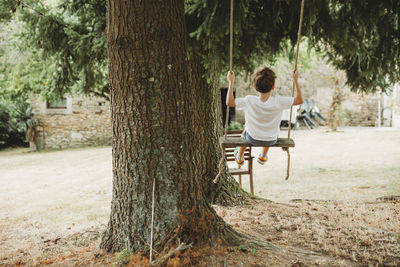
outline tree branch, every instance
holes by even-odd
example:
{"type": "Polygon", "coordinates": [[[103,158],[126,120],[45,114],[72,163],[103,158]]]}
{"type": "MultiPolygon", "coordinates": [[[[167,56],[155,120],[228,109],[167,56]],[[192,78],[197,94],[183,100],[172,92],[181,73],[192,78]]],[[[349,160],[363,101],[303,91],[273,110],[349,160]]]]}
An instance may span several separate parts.
{"type": "Polygon", "coordinates": [[[110,101],[110,99],[109,95],[105,92],[99,92],[92,90],[88,90],[87,92],[99,97],[105,98],[106,100],[110,101]]]}

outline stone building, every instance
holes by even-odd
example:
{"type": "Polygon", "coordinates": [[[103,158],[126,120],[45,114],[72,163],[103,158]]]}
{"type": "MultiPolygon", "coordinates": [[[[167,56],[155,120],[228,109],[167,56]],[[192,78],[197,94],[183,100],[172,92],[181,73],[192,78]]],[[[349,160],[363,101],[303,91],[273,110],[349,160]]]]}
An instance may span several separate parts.
{"type": "Polygon", "coordinates": [[[108,101],[103,98],[82,96],[68,96],[56,102],[47,102],[40,97],[34,96],[31,99],[31,105],[35,118],[38,119],[39,125],[37,128],[38,134],[38,146],[40,149],[47,148],[55,148],[60,149],[73,147],[107,145],[111,144],[111,127],[110,106],[108,101]]]}
{"type": "MultiPolygon", "coordinates": [[[[305,71],[300,70],[301,74],[299,81],[305,98],[314,100],[322,115],[327,119],[334,93],[335,81],[339,78],[343,99],[339,113],[341,126],[360,126],[364,127],[387,126],[395,126],[394,118],[397,116],[391,112],[396,108],[392,101],[400,97],[395,98],[396,90],[393,93],[383,94],[376,93],[372,94],[366,94],[351,92],[349,88],[345,85],[345,75],[321,60],[315,63],[312,69],[305,71]]],[[[280,66],[275,69],[278,77],[276,81],[276,93],[286,96],[291,95],[292,83],[292,66],[286,62],[280,62],[280,66]]],[[[235,85],[236,94],[239,97],[249,94],[256,94],[255,90],[251,85],[251,80],[245,80],[238,75],[235,85]]],[[[241,112],[236,112],[236,117],[238,122],[243,123],[245,118],[241,112]]],[[[226,87],[226,83],[224,79],[221,84],[221,87],[226,87]]],[[[400,95],[400,90],[398,90],[397,95],[400,95]]]]}
{"type": "MultiPolygon", "coordinates": [[[[344,96],[340,111],[341,122],[342,126],[352,126],[373,127],[378,126],[378,107],[380,96],[377,94],[360,94],[352,92],[346,87],[344,87],[342,92],[344,96]]],[[[312,97],[316,102],[322,114],[325,118],[328,118],[328,113],[332,102],[333,92],[333,87],[319,87],[312,97]]]]}

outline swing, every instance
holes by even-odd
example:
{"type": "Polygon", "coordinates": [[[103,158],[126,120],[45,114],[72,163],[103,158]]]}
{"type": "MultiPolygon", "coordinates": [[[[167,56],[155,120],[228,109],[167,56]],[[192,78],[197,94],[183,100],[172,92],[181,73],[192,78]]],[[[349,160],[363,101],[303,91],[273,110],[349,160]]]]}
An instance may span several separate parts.
{"type": "MultiPolygon", "coordinates": [[[[218,183],[219,179],[222,174],[223,168],[223,164],[225,160],[225,148],[235,147],[239,146],[256,147],[256,146],[248,143],[247,141],[240,137],[227,137],[229,116],[229,106],[227,106],[226,113],[225,128],[225,132],[224,136],[219,139],[219,141],[222,153],[222,157],[219,164],[219,172],[213,181],[214,183],[218,183]]],[[[289,126],[287,138],[278,138],[277,143],[269,147],[280,147],[287,152],[288,159],[287,164],[287,175],[285,180],[289,180],[290,168],[290,156],[289,147],[295,147],[295,141],[290,137],[291,131],[291,123],[292,119],[293,107],[291,107],[290,110],[289,126]]],[[[304,4],[304,0],[302,0],[301,5],[300,17],[299,24],[297,40],[296,54],[295,61],[295,66],[294,70],[297,70],[299,50],[299,44],[301,36],[301,32],[303,16],[304,4]]],[[[230,13],[230,71],[234,70],[232,67],[233,39],[233,0],[231,0],[230,13]]],[[[293,81],[291,96],[294,97],[295,85],[293,81]]]]}

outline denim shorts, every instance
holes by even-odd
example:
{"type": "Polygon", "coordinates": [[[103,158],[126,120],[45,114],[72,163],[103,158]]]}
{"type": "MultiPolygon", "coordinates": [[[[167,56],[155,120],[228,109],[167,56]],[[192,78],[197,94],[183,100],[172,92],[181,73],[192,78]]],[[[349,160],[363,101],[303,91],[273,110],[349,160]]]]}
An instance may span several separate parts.
{"type": "Polygon", "coordinates": [[[274,145],[277,141],[277,138],[276,140],[268,141],[264,141],[253,139],[250,135],[245,129],[242,133],[242,138],[246,140],[249,143],[255,146],[270,146],[274,145]]]}

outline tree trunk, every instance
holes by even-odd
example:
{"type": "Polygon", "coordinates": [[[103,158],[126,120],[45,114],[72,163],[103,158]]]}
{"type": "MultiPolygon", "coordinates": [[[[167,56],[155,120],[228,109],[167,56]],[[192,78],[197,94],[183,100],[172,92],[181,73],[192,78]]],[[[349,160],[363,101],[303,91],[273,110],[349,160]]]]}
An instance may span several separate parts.
{"type": "Polygon", "coordinates": [[[196,164],[204,158],[197,145],[210,141],[196,127],[195,122],[199,115],[196,110],[201,102],[196,101],[198,90],[191,84],[187,65],[186,34],[184,15],[184,0],[149,1],[145,0],[126,1],[122,0],[107,0],[107,35],[112,124],[113,170],[113,191],[110,220],[100,246],[109,251],[118,251],[125,248],[145,252],[149,249],[151,225],[152,187],[155,178],[154,247],[162,247],[177,238],[187,242],[212,242],[219,238],[225,243],[231,243],[237,240],[237,235],[215,213],[206,200],[204,190],[204,180],[198,178],[204,176],[204,166],[198,169],[196,164]]]}
{"type": "MultiPolygon", "coordinates": [[[[191,87],[194,88],[193,96],[196,100],[196,108],[193,115],[194,121],[194,128],[198,132],[202,133],[196,145],[200,159],[197,166],[200,175],[199,177],[203,182],[205,195],[210,203],[214,203],[228,205],[240,201],[245,197],[250,196],[240,186],[230,174],[226,165],[224,165],[224,170],[220,180],[217,185],[212,182],[218,172],[219,162],[222,155],[219,143],[219,137],[223,135],[222,124],[220,90],[215,83],[208,83],[206,78],[207,74],[205,69],[202,64],[200,55],[196,51],[196,44],[192,43],[188,63],[191,87]]],[[[218,80],[219,76],[215,75],[212,80],[218,80]]]]}
{"type": "Polygon", "coordinates": [[[341,78],[337,77],[335,82],[334,93],[333,91],[332,101],[328,115],[328,126],[331,130],[332,131],[337,131],[339,126],[341,125],[341,119],[340,115],[342,102],[343,100],[342,85],[341,78]]]}

